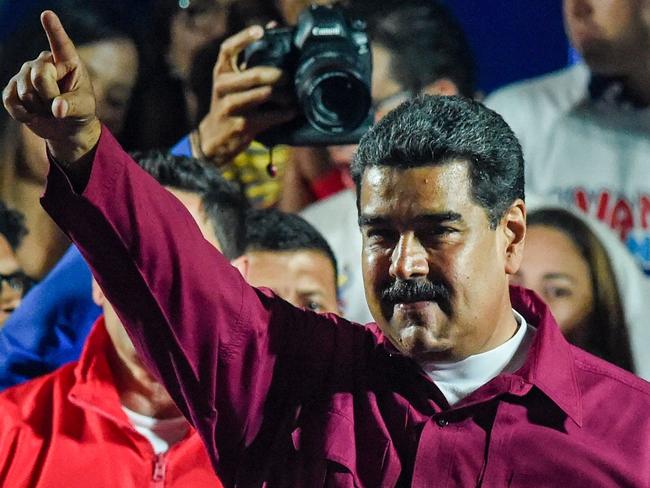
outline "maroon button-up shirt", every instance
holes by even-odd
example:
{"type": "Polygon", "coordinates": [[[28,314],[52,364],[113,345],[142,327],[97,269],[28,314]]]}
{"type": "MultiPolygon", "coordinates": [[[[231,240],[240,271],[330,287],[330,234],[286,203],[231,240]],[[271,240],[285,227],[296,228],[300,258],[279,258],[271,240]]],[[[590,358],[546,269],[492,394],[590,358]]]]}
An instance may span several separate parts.
{"type": "Polygon", "coordinates": [[[180,407],[201,434],[216,469],[226,486],[349,487],[525,487],[538,486],[594,487],[650,487],[650,384],[566,343],[546,306],[527,290],[512,289],[512,306],[538,329],[525,364],[517,373],[500,375],[451,408],[434,384],[408,359],[392,354],[376,325],[359,326],[332,315],[321,315],[294,308],[268,291],[250,287],[220,253],[204,240],[191,216],[178,201],[131,161],[105,129],[96,151],[90,179],[82,194],[76,194],[61,168],[52,165],[43,205],[81,250],[149,366],[161,378],[180,407]]]}

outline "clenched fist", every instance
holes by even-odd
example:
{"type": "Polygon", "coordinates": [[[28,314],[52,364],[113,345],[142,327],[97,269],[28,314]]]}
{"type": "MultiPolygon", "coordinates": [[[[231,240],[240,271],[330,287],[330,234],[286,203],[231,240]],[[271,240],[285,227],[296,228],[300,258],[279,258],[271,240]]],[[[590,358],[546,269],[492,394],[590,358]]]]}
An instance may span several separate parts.
{"type": "Polygon", "coordinates": [[[41,53],[36,59],[25,63],[17,75],[13,77],[3,91],[3,104],[13,118],[25,124],[37,135],[45,139],[52,154],[58,161],[75,162],[92,150],[100,136],[101,126],[96,115],[96,105],[90,78],[72,42],[65,31],[58,17],[52,11],[45,11],[41,16],[41,21],[49,42],[50,50],[41,53]]]}

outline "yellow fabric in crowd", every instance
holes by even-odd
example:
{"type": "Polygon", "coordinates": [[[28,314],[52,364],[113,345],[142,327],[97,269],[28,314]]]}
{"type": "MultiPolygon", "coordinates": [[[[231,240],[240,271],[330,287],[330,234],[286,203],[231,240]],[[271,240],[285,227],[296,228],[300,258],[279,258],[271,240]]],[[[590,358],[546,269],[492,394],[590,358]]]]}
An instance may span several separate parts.
{"type": "Polygon", "coordinates": [[[244,193],[252,205],[257,208],[266,208],[274,206],[278,201],[281,194],[283,177],[290,154],[290,148],[286,146],[276,146],[272,148],[273,154],[272,162],[277,169],[277,175],[273,177],[269,175],[267,169],[270,159],[269,148],[258,142],[253,142],[248,149],[240,154],[231,162],[222,167],[222,172],[225,178],[238,184],[243,188],[244,193]]]}

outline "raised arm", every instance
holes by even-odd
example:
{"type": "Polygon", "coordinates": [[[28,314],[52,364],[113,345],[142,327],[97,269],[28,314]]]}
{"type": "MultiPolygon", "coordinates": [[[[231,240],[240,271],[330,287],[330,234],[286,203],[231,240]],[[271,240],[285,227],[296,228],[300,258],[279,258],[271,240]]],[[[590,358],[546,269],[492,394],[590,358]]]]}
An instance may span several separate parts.
{"type": "Polygon", "coordinates": [[[25,66],[3,92],[4,104],[13,115],[46,140],[54,160],[42,204],[80,249],[150,369],[160,377],[177,403],[199,430],[224,481],[233,480],[242,454],[269,421],[268,412],[277,412],[287,398],[301,396],[306,388],[321,383],[336,358],[346,351],[350,359],[356,343],[370,341],[369,333],[345,323],[335,327],[336,320],[296,309],[268,293],[251,288],[219,252],[206,242],[188,212],[174,197],[134,163],[96,119],[90,81],[71,43],[53,12],[45,12],[42,20],[53,50],[25,66]],[[285,394],[273,395],[276,404],[270,406],[268,396],[273,387],[285,394]]]}

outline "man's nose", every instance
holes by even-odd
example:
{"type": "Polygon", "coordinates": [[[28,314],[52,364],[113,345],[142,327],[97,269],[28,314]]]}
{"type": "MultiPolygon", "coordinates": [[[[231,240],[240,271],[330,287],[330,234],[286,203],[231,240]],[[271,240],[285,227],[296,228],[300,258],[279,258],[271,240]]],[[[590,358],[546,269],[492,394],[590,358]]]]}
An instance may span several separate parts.
{"type": "Polygon", "coordinates": [[[401,235],[399,240],[393,251],[391,258],[390,274],[394,278],[404,280],[427,276],[429,271],[426,248],[425,249],[412,231],[401,235]]]}

